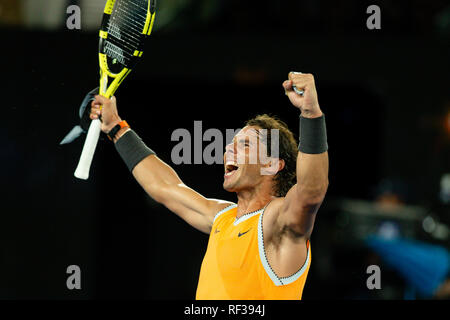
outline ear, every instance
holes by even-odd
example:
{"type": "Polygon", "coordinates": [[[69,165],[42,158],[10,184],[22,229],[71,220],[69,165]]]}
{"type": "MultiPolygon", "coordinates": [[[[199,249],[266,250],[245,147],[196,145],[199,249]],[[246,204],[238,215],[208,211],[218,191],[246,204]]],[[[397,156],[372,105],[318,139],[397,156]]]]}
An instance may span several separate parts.
{"type": "Polygon", "coordinates": [[[268,163],[261,167],[260,171],[261,175],[276,175],[279,171],[283,170],[285,166],[285,162],[283,159],[275,158],[270,158],[270,160],[268,163]]]}
{"type": "Polygon", "coordinates": [[[284,169],[285,165],[285,161],[282,159],[277,159],[279,160],[278,163],[278,172],[284,169]]]}

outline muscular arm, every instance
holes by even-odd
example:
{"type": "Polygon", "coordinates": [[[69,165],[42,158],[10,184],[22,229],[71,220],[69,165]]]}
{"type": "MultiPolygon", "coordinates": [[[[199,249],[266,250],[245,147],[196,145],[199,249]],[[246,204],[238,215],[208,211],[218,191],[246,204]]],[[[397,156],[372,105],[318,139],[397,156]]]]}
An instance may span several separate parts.
{"type": "MultiPolygon", "coordinates": [[[[297,182],[289,191],[280,207],[277,222],[282,230],[287,230],[295,238],[302,237],[308,239],[312,231],[316,214],[325,196],[328,186],[328,170],[329,166],[328,157],[328,151],[318,154],[309,154],[301,152],[298,153],[296,169],[297,182]]],[[[302,117],[309,118],[317,118],[323,115],[318,104],[317,95],[315,88],[314,79],[311,75],[289,75],[290,80],[286,81],[283,85],[291,102],[301,110],[302,117]],[[304,89],[305,93],[303,97],[296,94],[292,89],[293,83],[299,88],[304,89]]]]}
{"type": "Polygon", "coordinates": [[[201,231],[206,233],[210,233],[214,217],[216,213],[231,203],[214,199],[207,199],[183,183],[174,170],[155,155],[151,155],[144,159],[133,169],[132,173],[137,181],[152,198],[165,206],[192,226],[201,231]]]}
{"type": "Polygon", "coordinates": [[[280,209],[279,223],[284,226],[295,236],[309,238],[311,234],[317,212],[325,196],[328,185],[328,153],[317,154],[307,154],[299,152],[297,160],[297,184],[292,187],[287,194],[280,209]]]}
{"type": "MultiPolygon", "coordinates": [[[[165,206],[192,226],[201,231],[206,233],[210,232],[215,214],[222,209],[231,204],[230,202],[206,198],[184,184],[173,169],[161,160],[155,155],[149,155],[141,161],[133,168],[132,173],[136,180],[153,199],[165,206]]],[[[91,119],[97,119],[101,114],[102,120],[102,131],[106,133],[110,131],[115,125],[121,121],[117,111],[116,98],[107,99],[101,96],[96,96],[91,106],[91,119]]],[[[115,143],[130,129],[128,128],[121,128],[114,138],[115,143]]]]}
{"type": "MultiPolygon", "coordinates": [[[[306,243],[309,239],[313,229],[316,214],[325,196],[328,185],[328,154],[326,151],[318,154],[309,154],[302,152],[298,152],[296,167],[297,182],[287,193],[285,197],[278,198],[271,202],[264,217],[263,223],[266,254],[272,268],[278,276],[285,277],[294,274],[306,261],[308,252],[306,243]]],[[[284,81],[283,86],[292,104],[301,110],[302,117],[309,118],[317,118],[323,116],[317,101],[317,96],[312,75],[293,75],[289,73],[289,80],[284,81]],[[293,85],[305,92],[303,96],[296,94],[293,89],[293,85]]]]}

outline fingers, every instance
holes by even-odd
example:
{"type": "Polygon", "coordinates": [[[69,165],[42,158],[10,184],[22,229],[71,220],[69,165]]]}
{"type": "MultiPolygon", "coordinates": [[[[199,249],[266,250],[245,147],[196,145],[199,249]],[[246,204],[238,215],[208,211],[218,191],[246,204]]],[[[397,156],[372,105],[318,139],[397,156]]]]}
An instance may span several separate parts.
{"type": "Polygon", "coordinates": [[[284,81],[282,85],[285,91],[285,94],[289,96],[292,93],[299,95],[299,92],[303,92],[314,85],[314,78],[312,74],[297,72],[289,72],[288,77],[289,80],[284,81]]]}
{"type": "Polygon", "coordinates": [[[287,80],[285,81],[284,81],[282,85],[284,89],[285,93],[285,95],[289,96],[290,93],[293,92],[293,84],[291,80],[287,80]]]}
{"type": "Polygon", "coordinates": [[[95,98],[94,102],[93,100],[93,105],[100,106],[101,109],[103,105],[106,109],[107,108],[110,106],[114,107],[116,104],[116,100],[115,96],[113,96],[109,99],[99,95],[96,95],[95,98]]]}
{"type": "Polygon", "coordinates": [[[293,84],[291,80],[285,80],[282,85],[285,90],[292,90],[292,86],[293,84]]]}
{"type": "Polygon", "coordinates": [[[93,98],[95,98],[92,103],[92,106],[93,108],[98,107],[101,109],[102,109],[102,106],[106,106],[110,104],[111,103],[111,99],[108,99],[102,96],[98,95],[97,95],[93,98]]]}
{"type": "Polygon", "coordinates": [[[90,118],[91,119],[93,120],[98,119],[101,117],[101,110],[98,109],[96,110],[91,109],[90,118]]]}
{"type": "Polygon", "coordinates": [[[100,95],[95,95],[95,99],[94,101],[99,104],[104,105],[102,104],[106,104],[111,100],[107,98],[100,95]]]}
{"type": "Polygon", "coordinates": [[[101,119],[103,109],[110,110],[110,107],[115,105],[116,103],[116,99],[114,96],[109,99],[104,97],[100,95],[96,95],[93,100],[91,104],[91,109],[90,118],[93,119],[101,119]]]}
{"type": "Polygon", "coordinates": [[[314,78],[312,74],[305,73],[289,72],[288,77],[291,82],[292,80],[292,84],[296,86],[296,88],[300,90],[305,89],[314,85],[314,78]]]}
{"type": "Polygon", "coordinates": [[[100,116],[101,118],[101,106],[102,106],[98,101],[94,100],[93,100],[91,104],[90,119],[94,120],[95,119],[99,119],[100,116]]]}

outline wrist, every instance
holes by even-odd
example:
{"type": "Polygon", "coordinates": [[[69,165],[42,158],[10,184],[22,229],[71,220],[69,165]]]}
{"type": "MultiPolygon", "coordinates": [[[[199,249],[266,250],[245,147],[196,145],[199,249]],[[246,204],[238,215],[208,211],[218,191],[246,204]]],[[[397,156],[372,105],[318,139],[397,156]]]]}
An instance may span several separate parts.
{"type": "Polygon", "coordinates": [[[115,128],[121,121],[122,123],[122,119],[119,117],[114,120],[112,121],[111,122],[104,131],[104,133],[108,135],[114,127],[115,128]]]}
{"type": "Polygon", "coordinates": [[[319,154],[324,152],[328,150],[327,136],[326,129],[325,117],[322,113],[322,116],[318,117],[311,118],[307,118],[302,115],[300,115],[299,145],[298,148],[300,152],[308,154],[319,154]]]}
{"type": "Polygon", "coordinates": [[[130,172],[132,172],[135,166],[141,162],[142,160],[150,155],[155,155],[155,152],[146,146],[140,137],[132,130],[128,128],[129,129],[127,134],[124,134],[122,138],[118,140],[115,146],[116,149],[127,166],[130,172]]]}
{"type": "Polygon", "coordinates": [[[108,139],[114,142],[115,142],[130,128],[128,124],[125,120],[123,120],[119,122],[108,132],[107,133],[108,139]]]}
{"type": "Polygon", "coordinates": [[[307,110],[302,110],[300,116],[304,118],[310,118],[310,119],[314,118],[318,118],[324,115],[320,109],[318,110],[313,111],[307,110]]]}
{"type": "Polygon", "coordinates": [[[117,133],[113,139],[113,142],[116,143],[124,134],[130,130],[131,130],[130,127],[123,127],[125,128],[121,128],[117,133]]]}

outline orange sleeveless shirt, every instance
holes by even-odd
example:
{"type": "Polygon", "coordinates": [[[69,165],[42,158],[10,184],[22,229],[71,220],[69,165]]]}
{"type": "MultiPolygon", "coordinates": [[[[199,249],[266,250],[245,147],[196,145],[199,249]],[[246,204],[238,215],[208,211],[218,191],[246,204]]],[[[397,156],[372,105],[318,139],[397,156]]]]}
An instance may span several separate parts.
{"type": "Polygon", "coordinates": [[[278,277],[272,269],[266,257],[264,246],[262,222],[264,209],[246,214],[236,219],[237,205],[234,204],[217,213],[215,217],[209,239],[207,250],[202,263],[196,295],[196,299],[201,300],[290,300],[301,299],[311,261],[311,248],[308,240],[307,244],[307,256],[304,265],[295,273],[288,277],[278,277]]]}

